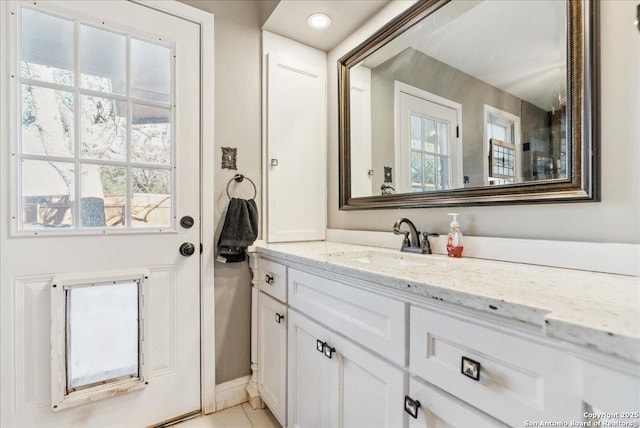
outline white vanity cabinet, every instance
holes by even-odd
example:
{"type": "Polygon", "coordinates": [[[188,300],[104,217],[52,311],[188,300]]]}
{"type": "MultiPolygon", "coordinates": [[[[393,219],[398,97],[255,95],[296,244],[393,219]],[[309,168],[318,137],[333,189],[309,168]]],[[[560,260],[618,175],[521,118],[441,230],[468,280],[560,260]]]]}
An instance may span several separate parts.
{"type": "Polygon", "coordinates": [[[259,290],[257,341],[257,368],[260,395],[282,424],[291,427],[401,427],[406,428],[534,426],[543,422],[565,424],[556,426],[575,426],[602,418],[601,413],[608,412],[611,420],[640,422],[633,412],[640,412],[640,367],[637,363],[547,335],[540,325],[484,313],[456,304],[440,302],[416,293],[413,284],[401,289],[384,285],[389,276],[359,275],[353,271],[342,271],[325,262],[306,265],[302,262],[255,254],[258,262],[253,264],[259,290]]]}
{"type": "Polygon", "coordinates": [[[290,310],[288,354],[289,358],[288,387],[289,392],[288,413],[289,426],[296,427],[399,427],[403,426],[404,416],[401,401],[403,395],[406,375],[404,371],[340,335],[331,331],[294,310],[290,310]]]}
{"type": "Polygon", "coordinates": [[[258,267],[255,280],[258,291],[257,306],[257,365],[260,369],[257,373],[257,386],[260,396],[279,422],[286,427],[287,387],[286,383],[287,367],[287,337],[288,309],[286,304],[287,298],[287,266],[267,259],[261,258],[257,262],[258,267]]]}

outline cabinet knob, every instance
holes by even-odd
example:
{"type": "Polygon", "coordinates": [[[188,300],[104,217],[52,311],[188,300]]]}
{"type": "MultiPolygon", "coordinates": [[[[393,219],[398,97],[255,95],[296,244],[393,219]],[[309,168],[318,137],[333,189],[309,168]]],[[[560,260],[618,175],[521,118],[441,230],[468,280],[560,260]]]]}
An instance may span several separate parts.
{"type": "Polygon", "coordinates": [[[270,285],[272,285],[274,282],[274,276],[269,274],[266,274],[265,277],[265,282],[270,285]]]}
{"type": "Polygon", "coordinates": [[[417,419],[418,415],[418,409],[421,405],[419,401],[418,400],[414,400],[407,395],[405,395],[404,408],[405,412],[412,416],[413,418],[417,419]]]}
{"type": "Polygon", "coordinates": [[[461,363],[461,373],[470,378],[476,381],[479,381],[480,377],[481,364],[478,362],[466,357],[462,356],[461,363]]]}
{"type": "Polygon", "coordinates": [[[281,323],[281,322],[285,317],[286,316],[276,313],[275,315],[275,319],[277,323],[281,323]]]}

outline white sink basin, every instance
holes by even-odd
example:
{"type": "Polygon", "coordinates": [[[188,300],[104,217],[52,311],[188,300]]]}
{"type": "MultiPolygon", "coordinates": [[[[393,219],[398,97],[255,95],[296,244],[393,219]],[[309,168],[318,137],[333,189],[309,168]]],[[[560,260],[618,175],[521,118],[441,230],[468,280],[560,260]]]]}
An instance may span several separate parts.
{"type": "Polygon", "coordinates": [[[389,250],[363,250],[361,251],[346,251],[327,253],[327,260],[333,262],[352,266],[390,268],[403,268],[421,266],[427,266],[442,262],[442,260],[434,258],[434,255],[420,254],[415,254],[389,250]]]}

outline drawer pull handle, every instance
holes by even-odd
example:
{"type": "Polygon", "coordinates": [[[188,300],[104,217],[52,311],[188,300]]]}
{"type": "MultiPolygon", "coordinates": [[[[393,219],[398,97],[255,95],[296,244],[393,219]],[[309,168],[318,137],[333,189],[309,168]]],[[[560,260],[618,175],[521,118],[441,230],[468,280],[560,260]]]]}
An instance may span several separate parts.
{"type": "Polygon", "coordinates": [[[317,351],[323,353],[327,358],[331,359],[333,353],[337,351],[336,350],[335,348],[330,346],[327,342],[322,342],[324,341],[317,340],[316,343],[316,347],[317,351]]]}
{"type": "Polygon", "coordinates": [[[404,408],[405,412],[412,416],[413,418],[417,419],[418,415],[418,409],[421,405],[419,401],[418,400],[414,400],[408,396],[406,395],[405,394],[404,408]]]}
{"type": "Polygon", "coordinates": [[[265,278],[265,282],[270,285],[272,285],[274,282],[274,276],[269,274],[266,274],[265,278]]]}
{"type": "Polygon", "coordinates": [[[277,323],[281,323],[281,322],[285,317],[286,316],[276,313],[275,315],[275,319],[277,323]]]}
{"type": "Polygon", "coordinates": [[[332,347],[325,343],[324,351],[324,355],[328,358],[330,359],[332,358],[332,354],[337,350],[333,347],[332,347]]]}
{"type": "Polygon", "coordinates": [[[462,356],[461,363],[461,373],[470,378],[476,381],[479,381],[480,377],[481,364],[478,362],[466,357],[462,356]]]}

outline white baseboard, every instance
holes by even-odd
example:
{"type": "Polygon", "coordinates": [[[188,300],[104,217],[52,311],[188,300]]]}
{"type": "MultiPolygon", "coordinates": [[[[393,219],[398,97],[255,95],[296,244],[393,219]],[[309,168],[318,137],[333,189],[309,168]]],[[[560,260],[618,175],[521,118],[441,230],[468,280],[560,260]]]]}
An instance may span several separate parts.
{"type": "MultiPolygon", "coordinates": [[[[580,242],[500,238],[465,236],[463,257],[468,257],[548,266],[625,275],[640,276],[640,245],[636,244],[580,242]]],[[[327,241],[373,246],[385,248],[400,248],[402,238],[390,232],[344,230],[339,229],[327,229],[327,241]]],[[[446,254],[446,235],[430,239],[434,254],[446,254]]]]}
{"type": "Polygon", "coordinates": [[[215,389],[216,405],[216,411],[220,411],[243,403],[248,401],[248,395],[246,389],[246,387],[250,379],[249,375],[217,385],[215,389]]]}

